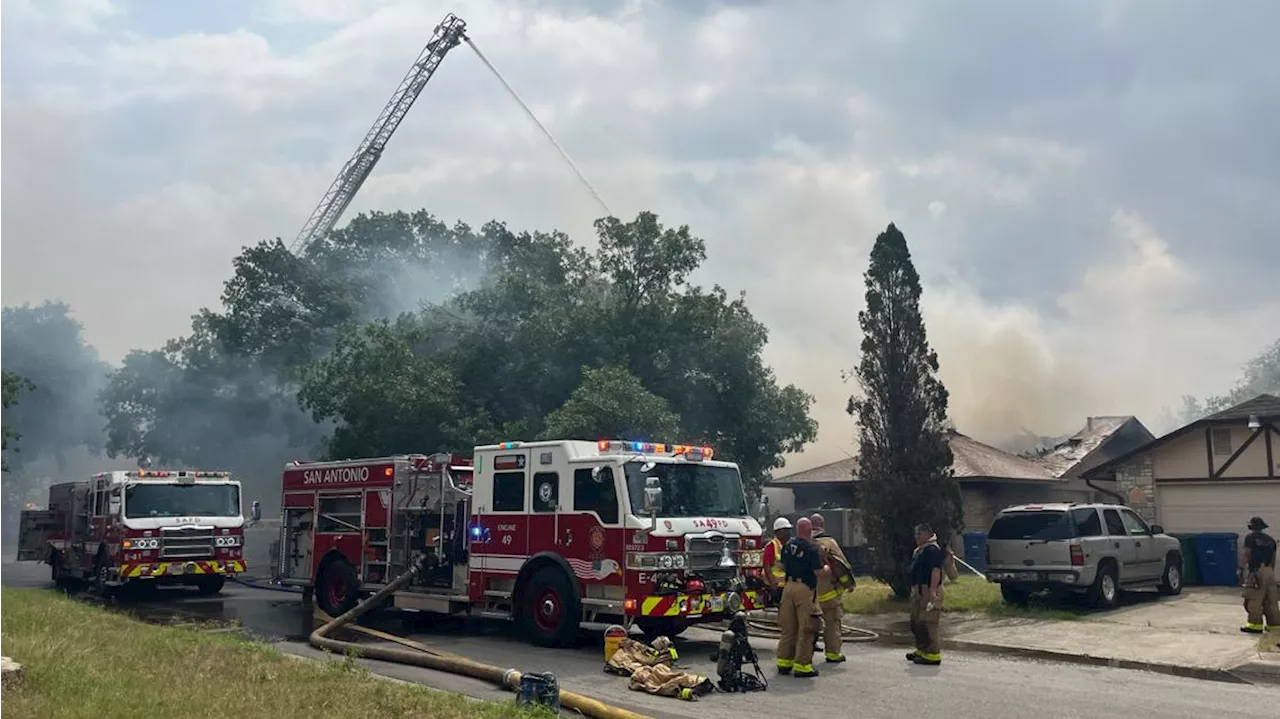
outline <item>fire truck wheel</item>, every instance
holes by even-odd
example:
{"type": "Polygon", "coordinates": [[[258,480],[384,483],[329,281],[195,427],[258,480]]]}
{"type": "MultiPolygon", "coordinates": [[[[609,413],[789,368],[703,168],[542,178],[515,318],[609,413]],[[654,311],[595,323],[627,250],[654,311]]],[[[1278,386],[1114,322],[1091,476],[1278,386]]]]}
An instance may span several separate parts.
{"type": "Polygon", "coordinates": [[[198,593],[203,596],[213,595],[218,593],[224,588],[225,580],[222,576],[205,577],[198,581],[197,586],[198,593]]]}
{"type": "Polygon", "coordinates": [[[557,567],[547,566],[537,571],[524,591],[518,621],[522,631],[533,643],[542,646],[566,646],[573,643],[577,636],[580,612],[578,600],[568,579],[563,571],[557,567]]]}
{"type": "Polygon", "coordinates": [[[315,602],[321,610],[333,617],[337,617],[355,607],[359,600],[358,588],[359,582],[357,575],[349,563],[341,559],[335,559],[324,566],[316,584],[315,595],[315,602]]]}
{"type": "Polygon", "coordinates": [[[637,621],[637,625],[643,634],[650,640],[663,636],[674,638],[680,635],[688,628],[689,624],[687,620],[679,618],[663,618],[661,619],[642,619],[637,621]]]}

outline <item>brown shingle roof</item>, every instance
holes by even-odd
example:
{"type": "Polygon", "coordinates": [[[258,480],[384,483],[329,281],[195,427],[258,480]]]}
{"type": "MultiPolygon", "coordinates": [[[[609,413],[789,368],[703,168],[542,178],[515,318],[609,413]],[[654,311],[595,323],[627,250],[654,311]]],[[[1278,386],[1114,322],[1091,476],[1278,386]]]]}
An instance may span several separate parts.
{"type": "Polygon", "coordinates": [[[1056,477],[1062,477],[1083,460],[1116,432],[1125,424],[1135,417],[1131,416],[1108,416],[1088,417],[1084,428],[1045,454],[1037,457],[1034,461],[1043,466],[1056,477]]]}
{"type": "Polygon", "coordinates": [[[1275,419],[1280,417],[1280,398],[1267,394],[1262,394],[1254,398],[1204,418],[1208,421],[1233,420],[1246,420],[1252,415],[1256,415],[1261,419],[1266,418],[1275,419]]]}
{"type": "Polygon", "coordinates": [[[953,456],[952,468],[955,477],[960,479],[969,478],[979,478],[1047,480],[1057,480],[1056,476],[1042,465],[977,441],[957,432],[950,433],[949,441],[953,456]]]}
{"type": "MultiPolygon", "coordinates": [[[[948,439],[953,455],[952,470],[957,479],[985,478],[1053,481],[1057,479],[1048,469],[1034,462],[977,441],[957,432],[948,432],[948,439]]],[[[814,468],[771,479],[764,484],[771,487],[782,487],[800,484],[843,483],[855,481],[857,458],[850,458],[814,468]]]]}

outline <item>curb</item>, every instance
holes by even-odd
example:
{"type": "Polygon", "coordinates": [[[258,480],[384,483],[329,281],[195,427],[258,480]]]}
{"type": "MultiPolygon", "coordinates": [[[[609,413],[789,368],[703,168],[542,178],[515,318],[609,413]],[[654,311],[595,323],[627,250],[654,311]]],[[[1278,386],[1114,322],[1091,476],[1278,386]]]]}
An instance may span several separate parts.
{"type": "MultiPolygon", "coordinates": [[[[940,643],[944,650],[1001,655],[1089,666],[1100,666],[1139,670],[1182,677],[1236,684],[1253,684],[1255,675],[1245,670],[1261,663],[1255,662],[1229,669],[1189,666],[1079,654],[1050,650],[1016,647],[953,639],[942,639],[940,643]],[[1248,674],[1248,678],[1239,674],[1248,674]]],[[[906,634],[880,633],[881,640],[895,645],[910,646],[914,644],[914,637],[906,634]]],[[[1269,673],[1257,681],[1280,682],[1280,667],[1276,667],[1277,674],[1273,680],[1269,673]]],[[[1267,665],[1268,672],[1273,669],[1267,665]]]]}
{"type": "Polygon", "coordinates": [[[1280,653],[1273,659],[1260,654],[1257,658],[1231,668],[1230,673],[1249,683],[1262,684],[1280,685],[1280,653]]]}

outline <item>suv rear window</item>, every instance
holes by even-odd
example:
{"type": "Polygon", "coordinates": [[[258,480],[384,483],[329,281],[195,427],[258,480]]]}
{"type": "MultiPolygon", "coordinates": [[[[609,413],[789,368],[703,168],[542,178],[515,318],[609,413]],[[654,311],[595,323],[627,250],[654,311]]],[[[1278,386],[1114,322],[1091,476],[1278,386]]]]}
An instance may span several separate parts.
{"type": "Polygon", "coordinates": [[[1016,512],[1002,515],[995,520],[988,534],[988,539],[997,540],[1041,540],[1046,541],[1068,539],[1074,536],[1073,524],[1067,512],[1061,511],[1045,511],[1041,512],[1016,512]]]}

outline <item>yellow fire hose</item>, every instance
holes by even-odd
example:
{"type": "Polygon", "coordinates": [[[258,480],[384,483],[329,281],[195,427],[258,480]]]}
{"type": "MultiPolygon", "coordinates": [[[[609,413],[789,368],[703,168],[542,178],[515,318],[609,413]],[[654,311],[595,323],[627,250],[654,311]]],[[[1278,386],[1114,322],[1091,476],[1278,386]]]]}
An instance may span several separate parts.
{"type": "MultiPolygon", "coordinates": [[[[403,664],[408,664],[483,680],[508,689],[519,690],[522,674],[514,669],[503,669],[473,661],[464,657],[430,648],[421,643],[352,624],[356,619],[408,584],[418,573],[416,568],[403,574],[385,587],[336,619],[316,610],[327,622],[312,632],[309,638],[310,646],[340,653],[351,651],[362,657],[403,664]],[[401,644],[414,650],[368,645],[334,639],[326,635],[343,627],[372,636],[401,644]]],[[[652,719],[643,715],[613,706],[576,693],[559,689],[561,705],[595,719],[652,719]]]]}

